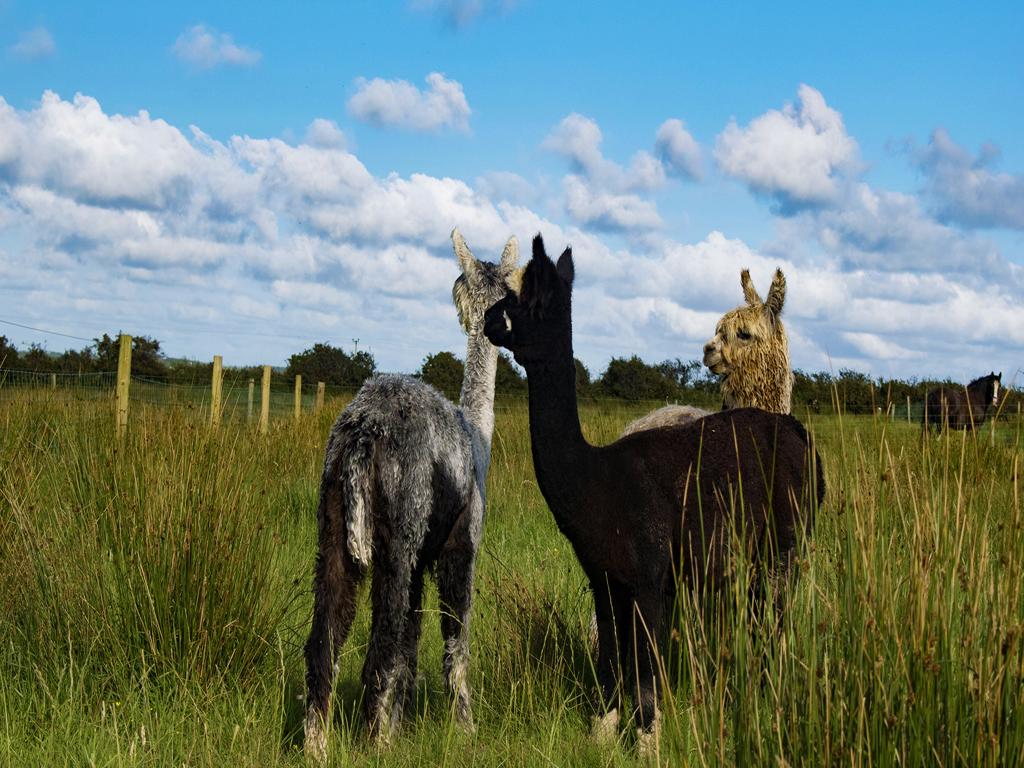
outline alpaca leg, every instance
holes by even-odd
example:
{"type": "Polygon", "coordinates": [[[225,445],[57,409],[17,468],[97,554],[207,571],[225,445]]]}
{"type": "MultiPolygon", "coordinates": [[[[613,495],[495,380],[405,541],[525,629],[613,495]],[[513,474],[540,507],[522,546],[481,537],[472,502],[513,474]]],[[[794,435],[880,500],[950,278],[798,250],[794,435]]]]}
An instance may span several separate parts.
{"type": "Polygon", "coordinates": [[[597,639],[597,655],[596,670],[599,691],[598,714],[593,717],[591,724],[591,738],[598,743],[614,742],[617,738],[620,717],[619,684],[618,678],[619,634],[610,586],[606,584],[595,585],[592,581],[592,590],[594,595],[597,639]]]}
{"type": "Polygon", "coordinates": [[[476,549],[470,530],[470,520],[472,516],[472,504],[461,515],[442,550],[437,563],[436,570],[441,616],[441,630],[444,643],[444,656],[443,665],[446,681],[453,697],[454,712],[457,720],[472,730],[471,696],[468,677],[469,659],[469,624],[472,596],[472,587],[476,549]]]}
{"type": "Polygon", "coordinates": [[[424,569],[418,566],[413,573],[410,588],[409,609],[406,618],[401,651],[404,661],[399,665],[401,676],[398,680],[394,708],[394,719],[400,718],[410,703],[415,686],[418,663],[418,646],[420,635],[422,614],[421,610],[424,569]]]}
{"type": "Polygon", "coordinates": [[[404,676],[400,666],[405,662],[401,647],[409,605],[412,568],[400,558],[379,558],[375,561],[371,592],[373,610],[370,639],[361,679],[365,689],[364,707],[371,735],[382,743],[387,743],[397,728],[395,701],[397,682],[404,676]]]}
{"type": "Polygon", "coordinates": [[[305,725],[305,752],[312,758],[322,762],[326,760],[326,723],[333,680],[335,660],[340,647],[345,643],[355,615],[356,595],[361,576],[358,567],[343,548],[333,544],[321,548],[316,561],[314,580],[314,607],[311,631],[305,647],[307,695],[307,711],[305,725]]]}
{"type": "Polygon", "coordinates": [[[658,651],[658,641],[661,631],[662,598],[661,590],[651,590],[636,600],[632,626],[636,691],[636,703],[638,722],[638,751],[644,756],[651,754],[656,748],[660,716],[658,704],[661,660],[658,651]]]}

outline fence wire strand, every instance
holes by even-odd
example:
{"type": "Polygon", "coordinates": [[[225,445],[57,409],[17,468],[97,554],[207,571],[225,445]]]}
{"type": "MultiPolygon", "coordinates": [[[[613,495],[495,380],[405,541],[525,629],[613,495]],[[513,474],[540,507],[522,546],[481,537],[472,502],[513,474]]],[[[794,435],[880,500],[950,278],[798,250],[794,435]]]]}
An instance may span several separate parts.
{"type": "MultiPolygon", "coordinates": [[[[18,397],[88,400],[116,399],[117,371],[77,373],[73,372],[46,372],[0,368],[0,402],[18,397]]],[[[212,381],[177,381],[168,376],[131,374],[128,402],[157,407],[173,407],[199,412],[208,420],[212,401],[212,381]]],[[[262,405],[262,380],[225,372],[222,382],[221,421],[259,422],[262,405]]],[[[874,416],[894,421],[920,424],[924,407],[923,400],[899,401],[894,399],[875,409],[874,416]]],[[[295,408],[294,385],[282,387],[283,381],[279,378],[272,380],[268,401],[270,419],[294,418],[295,408]]],[[[585,396],[580,396],[580,404],[612,409],[647,407],[652,410],[668,402],[585,396]]],[[[495,402],[495,413],[507,413],[523,407],[527,399],[526,391],[498,393],[495,402]]],[[[302,413],[312,413],[317,405],[316,382],[304,382],[300,398],[302,413]]],[[[352,398],[359,388],[326,384],[324,388],[324,399],[352,398]]],[[[800,418],[822,411],[815,404],[794,403],[793,413],[800,418]]],[[[1020,420],[1020,410],[1017,406],[992,414],[995,420],[1012,421],[1020,420]]],[[[685,403],[717,411],[715,403],[695,401],[685,403]]],[[[842,405],[842,412],[854,413],[862,411],[842,405]]],[[[450,391],[447,396],[457,402],[458,394],[450,391]]]]}

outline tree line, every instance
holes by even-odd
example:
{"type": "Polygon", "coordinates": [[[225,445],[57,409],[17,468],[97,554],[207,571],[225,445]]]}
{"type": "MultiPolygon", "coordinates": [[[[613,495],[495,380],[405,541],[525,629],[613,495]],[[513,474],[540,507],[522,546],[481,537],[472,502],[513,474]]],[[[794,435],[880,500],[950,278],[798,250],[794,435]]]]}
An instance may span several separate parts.
{"type": "MultiPolygon", "coordinates": [[[[714,409],[720,406],[718,377],[708,371],[699,360],[667,360],[652,365],[633,355],[629,358],[612,358],[603,372],[595,378],[581,361],[576,360],[578,396],[582,399],[608,399],[688,403],[714,409]]],[[[839,373],[794,371],[793,411],[831,412],[837,404],[849,413],[869,413],[892,406],[903,409],[908,398],[919,405],[928,389],[939,384],[958,386],[957,382],[919,379],[874,378],[854,370],[840,369],[839,373]]],[[[320,380],[333,388],[354,390],[378,370],[372,353],[362,350],[347,351],[326,343],[320,343],[290,356],[286,367],[272,370],[272,387],[291,388],[297,374],[302,376],[304,389],[312,390],[320,380]]],[[[58,373],[88,373],[116,371],[119,351],[119,334],[104,334],[82,349],[54,354],[37,345],[19,351],[5,336],[0,336],[0,369],[58,373]]],[[[132,337],[132,374],[178,384],[204,384],[210,380],[213,363],[166,358],[158,340],[147,336],[132,337]]],[[[456,401],[459,395],[464,371],[462,359],[447,351],[427,355],[415,375],[456,401]]],[[[521,370],[503,352],[497,361],[496,392],[498,396],[526,396],[527,382],[521,370]]],[[[262,366],[225,367],[225,383],[237,383],[262,378],[262,366]]],[[[1003,410],[1016,410],[1016,402],[1008,402],[1003,410]]],[[[1017,391],[1006,391],[1009,399],[1019,398],[1017,391]]]]}

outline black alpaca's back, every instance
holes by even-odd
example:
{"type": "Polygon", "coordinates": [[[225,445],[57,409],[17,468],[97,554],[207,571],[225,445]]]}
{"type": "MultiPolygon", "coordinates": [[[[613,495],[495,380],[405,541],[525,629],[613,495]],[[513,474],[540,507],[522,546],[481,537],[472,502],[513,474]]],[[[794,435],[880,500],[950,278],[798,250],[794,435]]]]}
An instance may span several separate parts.
{"type": "MultiPolygon", "coordinates": [[[[651,436],[636,435],[608,448],[643,457],[644,484],[666,489],[660,500],[655,493],[643,506],[628,502],[637,495],[624,483],[616,503],[631,519],[632,541],[640,542],[645,552],[670,539],[674,566],[666,577],[678,572],[692,586],[700,586],[705,574],[712,583],[708,586],[719,586],[723,577],[722,548],[731,536],[738,535],[749,553],[768,570],[786,569],[801,534],[810,530],[818,501],[824,497],[824,476],[805,428],[792,416],[748,408],[716,413],[681,428],[666,428],[651,436]]],[[[621,574],[626,581],[634,580],[628,573],[621,574]]],[[[666,583],[663,588],[669,592],[674,585],[666,583]]],[[[627,561],[611,565],[629,567],[627,561]]]]}
{"type": "MultiPolygon", "coordinates": [[[[674,590],[674,573],[693,586],[701,586],[706,574],[714,588],[722,580],[722,547],[734,533],[740,536],[749,554],[768,571],[786,571],[801,534],[811,530],[815,509],[826,491],[823,472],[806,429],[792,416],[745,408],[712,414],[692,424],[636,432],[610,445],[593,449],[586,461],[591,464],[587,482],[579,484],[574,507],[593,513],[581,519],[569,519],[552,508],[591,581],[649,585],[666,594],[674,590]],[[659,562],[673,567],[657,568],[659,562]]],[[[573,480],[564,477],[562,489],[549,489],[544,467],[536,467],[544,496],[558,497],[573,480]]]]}

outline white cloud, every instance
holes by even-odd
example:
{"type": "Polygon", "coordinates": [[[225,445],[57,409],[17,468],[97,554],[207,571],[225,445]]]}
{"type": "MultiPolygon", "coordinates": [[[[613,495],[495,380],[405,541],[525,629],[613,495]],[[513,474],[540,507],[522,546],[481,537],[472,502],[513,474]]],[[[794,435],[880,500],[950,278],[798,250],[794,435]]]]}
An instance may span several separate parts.
{"type": "MultiPolygon", "coordinates": [[[[742,302],[738,271],[749,267],[763,292],[776,265],[788,275],[785,315],[796,366],[812,371],[847,363],[876,373],[968,377],[992,366],[1013,370],[1024,351],[1024,276],[990,245],[931,219],[913,197],[850,183],[839,203],[785,219],[790,237],[801,239],[809,253],[766,252],[724,232],[712,232],[696,242],[678,242],[655,232],[661,222],[654,204],[629,187],[599,186],[577,172],[563,180],[571,217],[585,228],[549,220],[529,205],[485,190],[486,184],[420,174],[375,176],[346,148],[336,125],[315,120],[301,142],[238,136],[219,142],[195,127],[186,131],[147,114],[106,114],[94,99],[79,95],[68,101],[48,92],[36,107],[20,111],[0,100],[0,300],[11,318],[42,327],[77,329],[84,336],[125,328],[156,335],[171,353],[203,358],[223,353],[229,363],[279,362],[316,340],[348,345],[352,337],[373,350],[383,369],[414,370],[429,351],[465,349],[449,296],[457,270],[448,235],[457,224],[479,257],[494,260],[511,233],[524,242],[541,230],[552,253],[572,243],[577,267],[574,325],[576,352],[593,371],[603,370],[610,355],[642,354],[648,360],[697,358],[719,315],[742,302]],[[605,232],[648,232],[623,250],[605,232]]],[[[605,160],[583,141],[568,144],[601,175],[605,160]]],[[[625,185],[638,164],[611,174],[625,185]]],[[[527,181],[503,176],[508,187],[527,181]]]]}
{"type": "MultiPolygon", "coordinates": [[[[799,91],[799,108],[787,104],[782,111],[771,110],[741,129],[733,121],[718,137],[714,154],[722,170],[744,181],[754,191],[770,195],[778,205],[784,242],[775,247],[784,253],[795,244],[800,250],[813,240],[845,270],[867,269],[887,273],[943,271],[959,274],[960,281],[1010,280],[1013,269],[993,244],[933,218],[915,195],[875,188],[856,178],[861,165],[856,141],[846,134],[840,113],[829,107],[819,92],[803,84],[799,91]]],[[[950,202],[955,194],[962,195],[955,206],[961,217],[991,215],[997,206],[1003,215],[1013,216],[1016,192],[1013,177],[973,174],[974,191],[964,177],[971,159],[939,131],[918,161],[933,178],[933,198],[950,202]],[[985,187],[986,195],[970,197],[980,187],[985,187]],[[976,207],[969,213],[968,197],[976,207]]]]}
{"type": "Polygon", "coordinates": [[[346,149],[346,140],[344,134],[334,121],[316,117],[310,124],[305,134],[305,143],[319,149],[346,149]]]}
{"type": "Polygon", "coordinates": [[[844,332],[840,335],[856,348],[859,352],[868,357],[884,360],[908,360],[919,359],[924,356],[922,352],[910,350],[896,343],[886,340],[875,334],[870,333],[844,332]]]}
{"type": "Polygon", "coordinates": [[[838,177],[857,166],[859,153],[857,143],[846,133],[841,114],[828,106],[820,92],[807,85],[801,85],[798,92],[799,107],[787,103],[782,110],[772,110],[756,118],[743,129],[732,120],[717,138],[714,155],[722,171],[744,182],[754,191],[775,197],[784,207],[821,204],[834,201],[839,193],[838,177]]]}
{"type": "Polygon", "coordinates": [[[660,227],[662,223],[655,203],[643,197],[665,187],[668,175],[693,178],[700,173],[700,148],[678,120],[669,120],[661,126],[656,137],[655,146],[658,156],[644,150],[636,151],[628,166],[623,166],[605,157],[601,148],[603,136],[598,124],[592,119],[577,113],[571,113],[560,121],[542,142],[542,148],[568,158],[571,173],[563,179],[566,210],[578,224],[604,230],[616,230],[643,233],[660,227]]]}
{"type": "Polygon", "coordinates": [[[427,77],[428,90],[422,91],[408,81],[358,78],[356,82],[356,92],[347,103],[349,112],[358,119],[379,126],[400,128],[417,131],[437,131],[443,128],[451,128],[462,131],[468,131],[471,111],[459,81],[446,79],[443,74],[432,72],[427,77]]]}
{"type": "Polygon", "coordinates": [[[683,121],[674,118],[665,121],[658,129],[655,142],[656,154],[673,174],[685,179],[698,180],[702,179],[702,154],[698,143],[686,129],[683,121]]]}
{"type": "Polygon", "coordinates": [[[579,176],[569,175],[564,178],[566,210],[578,222],[598,229],[611,231],[648,230],[660,227],[662,222],[655,205],[633,194],[619,194],[597,191],[588,185],[579,176]]]}
{"type": "Polygon", "coordinates": [[[1024,230],[1024,176],[995,171],[990,168],[998,160],[999,150],[991,145],[983,146],[977,157],[972,157],[968,151],[953,141],[945,129],[939,128],[934,131],[928,145],[918,156],[918,163],[927,180],[926,192],[940,219],[970,227],[1005,227],[1024,230]]]}
{"type": "Polygon", "coordinates": [[[254,49],[237,45],[230,34],[222,33],[203,24],[197,24],[181,33],[172,47],[172,51],[180,60],[199,70],[207,70],[221,65],[242,66],[254,66],[261,58],[261,53],[254,49]]]}
{"type": "Polygon", "coordinates": [[[841,205],[814,211],[807,215],[815,228],[820,241],[830,253],[836,254],[850,266],[898,272],[904,270],[941,271],[979,274],[987,279],[1005,278],[1008,264],[992,243],[967,236],[936,221],[924,213],[915,197],[901,193],[875,189],[862,182],[852,186],[841,205]]]}
{"type": "Polygon", "coordinates": [[[494,171],[480,175],[473,184],[477,191],[494,201],[504,200],[517,203],[530,203],[535,201],[537,197],[537,190],[533,184],[521,176],[512,172],[502,171],[494,171]]]}
{"type": "Polygon", "coordinates": [[[49,30],[42,26],[38,26],[24,32],[19,35],[18,41],[8,49],[11,54],[20,58],[31,60],[36,60],[52,57],[56,52],[56,44],[49,30]]]}
{"type": "Polygon", "coordinates": [[[646,151],[640,151],[635,154],[629,167],[625,168],[605,158],[600,148],[603,138],[600,128],[592,119],[573,112],[564,118],[542,143],[542,148],[567,157],[574,173],[586,178],[592,185],[615,193],[652,190],[664,185],[665,172],[661,162],[646,151]]]}
{"type": "Polygon", "coordinates": [[[145,110],[131,117],[105,115],[95,99],[78,94],[69,103],[50,91],[44,93],[39,109],[19,114],[0,97],[0,172],[15,176],[23,183],[30,183],[87,201],[108,205],[122,204],[142,208],[161,208],[171,205],[184,194],[198,153],[178,130],[161,120],[153,120],[145,110]]]}
{"type": "Polygon", "coordinates": [[[682,179],[697,180],[702,176],[700,146],[686,130],[682,121],[675,119],[666,120],[659,128],[655,137],[653,154],[646,150],[636,151],[627,167],[605,157],[601,148],[603,136],[598,124],[592,119],[577,113],[570,113],[542,141],[542,148],[563,156],[568,160],[571,173],[563,179],[566,212],[579,224],[602,230],[628,231],[638,235],[648,234],[663,224],[655,202],[646,198],[665,187],[669,176],[682,179]]]}

